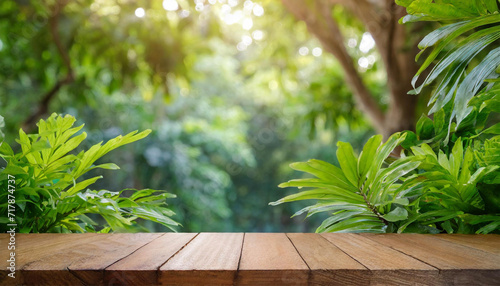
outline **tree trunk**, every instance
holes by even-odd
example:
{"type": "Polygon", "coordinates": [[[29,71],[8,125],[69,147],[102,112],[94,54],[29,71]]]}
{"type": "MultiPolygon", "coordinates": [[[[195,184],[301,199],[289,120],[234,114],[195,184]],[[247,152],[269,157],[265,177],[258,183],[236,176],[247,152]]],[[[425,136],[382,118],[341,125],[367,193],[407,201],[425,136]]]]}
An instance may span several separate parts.
{"type": "Polygon", "coordinates": [[[408,26],[399,25],[398,21],[405,13],[404,8],[398,6],[391,0],[320,0],[316,1],[302,0],[281,0],[287,9],[299,19],[305,22],[309,31],[319,39],[325,49],[336,57],[345,71],[346,81],[352,91],[359,108],[364,111],[376,130],[386,138],[395,132],[414,129],[416,103],[417,97],[406,93],[412,89],[411,80],[418,68],[414,60],[418,50],[416,43],[409,41],[408,26]],[[382,112],[381,108],[364,84],[355,64],[352,58],[348,55],[343,36],[336,21],[332,16],[333,5],[341,5],[350,11],[364,24],[366,29],[372,36],[380,53],[386,71],[389,91],[389,107],[386,112],[382,112]]]}

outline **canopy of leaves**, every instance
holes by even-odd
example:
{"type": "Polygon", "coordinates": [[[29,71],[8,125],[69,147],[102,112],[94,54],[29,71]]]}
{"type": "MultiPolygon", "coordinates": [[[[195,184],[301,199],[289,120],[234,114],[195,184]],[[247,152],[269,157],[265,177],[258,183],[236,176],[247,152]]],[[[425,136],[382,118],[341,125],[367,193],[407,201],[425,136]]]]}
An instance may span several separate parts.
{"type": "MultiPolygon", "coordinates": [[[[286,167],[292,160],[323,156],[334,158],[335,149],[331,147],[335,138],[352,141],[355,149],[374,132],[355,105],[338,63],[308,34],[306,26],[289,15],[278,1],[204,1],[202,8],[191,1],[176,1],[177,9],[166,9],[163,1],[20,1],[9,0],[0,2],[0,98],[1,114],[6,118],[3,130],[7,143],[17,152],[14,142],[20,126],[29,134],[28,118],[45,107],[50,111],[73,115],[88,136],[74,151],[87,150],[97,143],[136,130],[153,130],[149,136],[129,146],[125,146],[102,158],[103,162],[114,162],[123,169],[119,172],[96,168],[81,176],[82,181],[102,176],[91,188],[110,190],[152,188],[166,190],[178,197],[174,200],[168,200],[170,209],[176,213],[174,219],[183,225],[182,231],[310,231],[313,223],[287,218],[296,211],[295,206],[265,209],[266,203],[277,199],[276,185],[294,175],[286,167]]],[[[361,52],[360,47],[364,34],[358,23],[344,16],[346,40],[357,43],[351,51],[356,63],[361,57],[368,63],[363,72],[367,85],[384,99],[385,80],[375,51],[361,52]]],[[[92,204],[104,198],[113,200],[129,196],[131,192],[95,194],[92,204]]],[[[166,230],[165,226],[136,219],[139,224],[151,230],[166,230]]],[[[109,224],[101,217],[89,213],[88,218],[101,225],[109,224]]]]}

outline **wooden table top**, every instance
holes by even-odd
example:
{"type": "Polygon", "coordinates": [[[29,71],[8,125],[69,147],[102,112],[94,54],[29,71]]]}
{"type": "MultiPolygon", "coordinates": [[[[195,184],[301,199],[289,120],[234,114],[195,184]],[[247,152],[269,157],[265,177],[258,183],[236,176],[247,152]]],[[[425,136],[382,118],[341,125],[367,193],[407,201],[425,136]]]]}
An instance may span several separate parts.
{"type": "Polygon", "coordinates": [[[431,235],[409,234],[316,234],[294,233],[179,233],[89,234],[15,234],[15,278],[7,277],[10,272],[7,268],[11,250],[6,249],[10,239],[10,234],[0,234],[0,285],[7,285],[322,285],[500,285],[500,235],[431,235]]]}

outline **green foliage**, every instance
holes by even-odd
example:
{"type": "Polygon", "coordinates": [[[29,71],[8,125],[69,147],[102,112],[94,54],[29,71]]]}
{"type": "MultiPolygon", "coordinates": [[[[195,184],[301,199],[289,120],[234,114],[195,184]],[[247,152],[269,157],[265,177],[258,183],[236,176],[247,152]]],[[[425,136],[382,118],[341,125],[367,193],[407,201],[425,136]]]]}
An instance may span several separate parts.
{"type": "Polygon", "coordinates": [[[497,0],[439,0],[435,1],[431,0],[396,0],[396,4],[407,8],[408,15],[401,19],[402,22],[431,21],[458,21],[466,19],[475,18],[500,11],[497,5],[497,0]]]}
{"type": "MultiPolygon", "coordinates": [[[[89,189],[89,187],[103,176],[88,177],[88,172],[95,169],[120,169],[117,165],[110,163],[95,165],[97,160],[114,149],[146,137],[152,131],[134,132],[114,138],[104,144],[100,143],[95,144],[86,151],[74,152],[85,139],[87,134],[80,131],[84,126],[73,127],[76,119],[68,114],[64,117],[54,114],[45,121],[39,120],[37,134],[27,134],[20,128],[18,142],[22,150],[16,153],[5,141],[0,144],[0,155],[7,163],[5,168],[1,170],[0,179],[2,189],[7,189],[8,178],[15,177],[15,190],[11,195],[15,196],[16,220],[20,232],[95,232],[97,224],[86,214],[98,214],[106,220],[107,226],[99,228],[99,232],[132,230],[137,226],[135,220],[139,218],[156,222],[171,228],[178,224],[169,218],[175,213],[165,207],[165,199],[175,197],[168,193],[149,189],[143,190],[123,190],[119,192],[89,189]],[[125,192],[132,192],[131,196],[125,197],[125,192]]],[[[8,206],[8,192],[3,192],[0,196],[1,201],[0,210],[6,215],[8,206]]],[[[8,217],[2,217],[2,224],[8,223],[8,217]]]]}
{"type": "Polygon", "coordinates": [[[319,160],[311,160],[305,163],[295,163],[291,165],[293,169],[313,174],[317,178],[292,180],[286,183],[281,184],[280,187],[312,187],[316,189],[301,192],[288,196],[270,204],[275,205],[287,202],[308,199],[319,199],[320,203],[304,208],[294,215],[299,215],[305,212],[310,216],[319,212],[333,212],[333,216],[325,220],[317,230],[317,232],[385,232],[387,228],[394,228],[398,221],[406,220],[408,212],[402,207],[410,203],[399,182],[402,177],[416,169],[420,163],[415,158],[411,157],[396,161],[386,167],[382,167],[385,158],[404,140],[405,136],[398,133],[392,136],[382,145],[382,135],[373,136],[369,139],[359,157],[354,153],[351,144],[342,142],[338,143],[337,157],[341,168],[319,160]]]}
{"type": "Polygon", "coordinates": [[[315,199],[321,202],[303,209],[296,214],[307,212],[308,216],[320,212],[327,212],[332,215],[318,227],[317,232],[373,232],[466,233],[500,233],[500,125],[496,122],[491,123],[488,118],[495,119],[495,113],[500,112],[499,101],[500,32],[500,16],[497,1],[450,1],[412,0],[396,2],[406,7],[409,14],[401,21],[451,21],[451,23],[431,33],[418,44],[422,51],[417,58],[426,52],[426,48],[433,47],[413,81],[414,86],[422,73],[438,59],[437,63],[424,81],[413,93],[420,93],[423,88],[435,82],[437,86],[430,100],[432,119],[424,115],[418,121],[415,132],[407,131],[402,134],[394,134],[381,146],[381,136],[372,137],[365,145],[359,158],[348,143],[339,142],[337,157],[341,168],[318,160],[292,164],[291,168],[314,175],[317,178],[293,180],[279,187],[310,187],[315,188],[288,196],[272,204],[302,200],[315,199]],[[399,144],[403,149],[399,158],[387,158],[399,144]]]}
{"type": "Polygon", "coordinates": [[[496,80],[500,75],[495,72],[500,65],[500,49],[497,41],[500,37],[500,16],[496,0],[483,0],[479,1],[435,1],[398,1],[407,8],[409,15],[402,19],[403,21],[426,20],[438,21],[443,20],[452,20],[453,22],[434,31],[425,37],[419,44],[419,48],[422,50],[417,59],[429,49],[432,48],[413,80],[414,87],[421,74],[437,59],[440,59],[423,82],[413,93],[420,93],[423,88],[439,80],[437,87],[428,104],[432,106],[428,114],[435,113],[444,108],[447,103],[452,102],[452,113],[448,123],[451,129],[452,120],[456,119],[455,128],[459,128],[464,119],[472,112],[473,108],[467,105],[474,95],[484,88],[489,91],[493,83],[485,87],[485,80],[496,80]],[[495,47],[488,50],[490,44],[495,47]],[[488,51],[487,55],[483,51],[488,51]]]}

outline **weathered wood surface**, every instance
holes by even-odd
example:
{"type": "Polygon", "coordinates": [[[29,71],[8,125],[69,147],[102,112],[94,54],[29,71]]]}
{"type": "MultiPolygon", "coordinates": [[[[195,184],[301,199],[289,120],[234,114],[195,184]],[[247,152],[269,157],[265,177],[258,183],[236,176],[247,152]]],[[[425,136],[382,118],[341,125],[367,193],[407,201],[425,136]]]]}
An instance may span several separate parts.
{"type": "Polygon", "coordinates": [[[408,234],[337,234],[269,233],[143,233],[139,234],[16,234],[16,270],[14,279],[7,276],[8,259],[11,251],[7,249],[10,235],[0,233],[0,285],[500,285],[500,235],[430,235],[408,234]]]}

